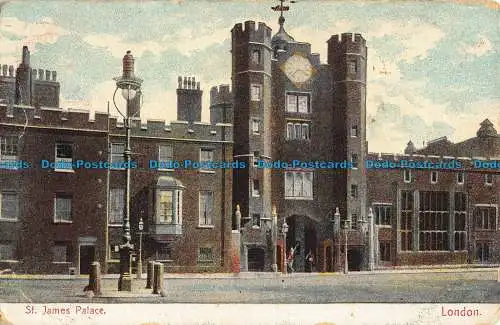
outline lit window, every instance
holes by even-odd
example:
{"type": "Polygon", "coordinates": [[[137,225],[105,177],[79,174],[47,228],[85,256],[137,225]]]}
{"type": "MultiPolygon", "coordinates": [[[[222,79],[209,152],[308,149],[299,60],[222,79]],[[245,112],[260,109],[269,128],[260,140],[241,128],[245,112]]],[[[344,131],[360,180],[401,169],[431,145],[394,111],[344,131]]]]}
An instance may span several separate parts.
{"type": "Polygon", "coordinates": [[[182,191],[184,187],[181,182],[171,177],[163,176],[159,177],[156,185],[155,202],[155,220],[154,224],[159,225],[155,231],[160,231],[165,234],[175,234],[177,235],[182,234],[182,191]]]}
{"type": "Polygon", "coordinates": [[[438,172],[436,171],[431,171],[431,183],[434,184],[438,182],[438,172]]]}
{"type": "Polygon", "coordinates": [[[199,211],[199,225],[202,226],[213,226],[214,224],[213,211],[213,193],[211,192],[200,192],[199,211]]]}
{"type": "Polygon", "coordinates": [[[73,168],[72,164],[73,162],[73,145],[69,143],[56,143],[56,151],[55,156],[56,170],[72,170],[73,168]]]}
{"type": "Polygon", "coordinates": [[[158,215],[159,219],[159,223],[174,224],[174,216],[173,197],[174,191],[160,191],[159,198],[159,213],[158,215]]]}
{"type": "Polygon", "coordinates": [[[109,216],[109,224],[122,224],[123,220],[125,203],[124,205],[125,195],[125,190],[121,188],[114,188],[110,190],[109,216]]]}
{"type": "Polygon", "coordinates": [[[202,148],[200,151],[200,162],[209,162],[213,161],[213,151],[212,149],[208,149],[202,148]]]}
{"type": "Polygon", "coordinates": [[[58,194],[54,200],[54,222],[59,223],[65,223],[72,222],[72,200],[71,196],[58,194]]]}
{"type": "Polygon", "coordinates": [[[261,99],[262,93],[261,95],[262,86],[257,84],[252,84],[251,87],[251,101],[260,101],[261,99]]]}
{"type": "Polygon", "coordinates": [[[19,202],[17,193],[7,192],[2,192],[0,195],[0,220],[4,220],[15,221],[18,219],[18,212],[19,202]]]}

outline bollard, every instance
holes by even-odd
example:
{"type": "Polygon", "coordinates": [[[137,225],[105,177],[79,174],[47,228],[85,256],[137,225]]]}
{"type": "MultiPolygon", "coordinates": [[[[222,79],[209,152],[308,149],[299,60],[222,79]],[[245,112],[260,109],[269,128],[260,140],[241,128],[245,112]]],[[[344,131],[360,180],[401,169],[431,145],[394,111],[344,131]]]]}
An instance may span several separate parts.
{"type": "Polygon", "coordinates": [[[93,291],[94,295],[101,295],[101,278],[100,263],[98,262],[93,262],[92,264],[91,271],[89,275],[89,289],[93,291]]]}
{"type": "Polygon", "coordinates": [[[498,268],[497,275],[497,282],[500,283],[500,268],[498,268]]]}
{"type": "Polygon", "coordinates": [[[152,287],[153,280],[154,266],[155,262],[153,261],[149,261],[147,265],[147,276],[146,285],[146,289],[151,289],[152,287]]]}
{"type": "Polygon", "coordinates": [[[161,263],[158,263],[158,262],[154,264],[153,286],[153,294],[158,294],[162,291],[163,283],[164,269],[164,265],[161,263]]]}

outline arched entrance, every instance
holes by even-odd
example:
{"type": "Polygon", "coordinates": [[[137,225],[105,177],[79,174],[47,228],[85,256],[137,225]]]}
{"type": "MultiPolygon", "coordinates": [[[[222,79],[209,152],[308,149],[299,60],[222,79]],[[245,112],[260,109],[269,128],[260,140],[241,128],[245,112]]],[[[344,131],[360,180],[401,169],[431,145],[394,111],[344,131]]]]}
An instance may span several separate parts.
{"type": "Polygon", "coordinates": [[[250,248],[248,251],[248,271],[258,272],[259,270],[260,272],[264,271],[265,259],[265,253],[264,249],[255,247],[254,248],[250,248]]]}
{"type": "Polygon", "coordinates": [[[348,267],[350,271],[359,271],[361,270],[362,256],[361,252],[361,248],[357,247],[349,247],[348,250],[348,267]]]}
{"type": "Polygon", "coordinates": [[[295,254],[294,265],[295,272],[306,272],[308,269],[306,263],[306,257],[310,250],[314,256],[314,261],[317,272],[318,270],[318,257],[321,252],[319,250],[318,233],[317,229],[318,225],[317,221],[307,216],[294,215],[287,218],[286,221],[289,226],[289,230],[287,234],[287,256],[290,251],[291,246],[296,248],[295,254]]]}

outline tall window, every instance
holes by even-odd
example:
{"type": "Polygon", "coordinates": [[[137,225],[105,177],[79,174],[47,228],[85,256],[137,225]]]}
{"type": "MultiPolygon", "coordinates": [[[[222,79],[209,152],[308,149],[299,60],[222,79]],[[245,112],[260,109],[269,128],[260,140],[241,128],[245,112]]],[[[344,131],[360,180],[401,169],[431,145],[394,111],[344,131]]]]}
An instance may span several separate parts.
{"type": "Polygon", "coordinates": [[[351,128],[351,137],[358,137],[358,127],[357,125],[353,125],[351,128]]]}
{"type": "Polygon", "coordinates": [[[411,251],[413,243],[412,236],[412,229],[413,207],[414,202],[413,199],[413,191],[401,191],[401,212],[400,223],[401,251],[411,251]]]}
{"type": "Polygon", "coordinates": [[[458,172],[457,173],[457,184],[462,185],[460,184],[464,184],[464,179],[465,177],[464,172],[460,171],[458,172]]]}
{"type": "Polygon", "coordinates": [[[313,199],[313,172],[300,172],[285,172],[285,199],[313,199]]]}
{"type": "Polygon", "coordinates": [[[213,161],[213,149],[201,148],[200,153],[200,162],[209,162],[213,161]]]}
{"type": "Polygon", "coordinates": [[[410,169],[406,169],[403,171],[404,181],[406,183],[410,183],[411,181],[411,171],[410,169]]]}
{"type": "Polygon", "coordinates": [[[431,171],[430,178],[431,184],[434,184],[438,182],[438,172],[436,171],[431,171]]]}
{"type": "Polygon", "coordinates": [[[310,138],[310,124],[308,123],[296,123],[288,122],[287,125],[287,130],[286,128],[287,133],[286,136],[287,140],[309,140],[310,138]]]}
{"type": "Polygon", "coordinates": [[[174,211],[173,199],[174,191],[168,190],[162,190],[159,194],[159,213],[158,215],[159,219],[159,223],[175,224],[174,211]]]}
{"type": "Polygon", "coordinates": [[[476,230],[496,230],[496,212],[497,208],[494,206],[476,206],[474,210],[474,225],[476,230]]]}
{"type": "Polygon", "coordinates": [[[358,186],[354,184],[351,184],[351,197],[353,198],[357,198],[358,196],[358,186]]]}
{"type": "Polygon", "coordinates": [[[449,223],[449,192],[420,192],[419,226],[419,251],[443,251],[449,249],[448,235],[449,223]]]}
{"type": "Polygon", "coordinates": [[[61,170],[71,170],[73,169],[72,165],[73,161],[73,145],[69,143],[56,143],[55,151],[55,158],[56,168],[54,169],[61,170]]]}
{"type": "Polygon", "coordinates": [[[0,136],[0,162],[3,161],[14,161],[18,160],[18,137],[16,136],[0,136]]]}
{"type": "Polygon", "coordinates": [[[199,225],[202,226],[213,226],[214,224],[213,207],[213,193],[204,191],[199,193],[199,225]]]}
{"type": "Polygon", "coordinates": [[[19,201],[17,193],[9,192],[0,192],[0,220],[16,221],[18,218],[19,201]]]}
{"type": "Polygon", "coordinates": [[[122,224],[124,215],[125,199],[125,190],[121,188],[114,188],[110,190],[109,217],[109,224],[122,224]]]}
{"type": "Polygon", "coordinates": [[[252,133],[255,135],[259,135],[260,133],[260,120],[258,119],[252,119],[252,133]]]}
{"type": "Polygon", "coordinates": [[[68,195],[61,194],[57,194],[54,200],[54,222],[59,223],[65,223],[72,222],[72,197],[68,195]]]}
{"type": "Polygon", "coordinates": [[[485,263],[486,262],[490,262],[491,254],[491,250],[490,243],[488,242],[477,242],[476,245],[476,251],[475,258],[476,256],[476,261],[479,262],[485,263]]]}
{"type": "Polygon", "coordinates": [[[387,262],[391,261],[391,243],[388,241],[380,241],[379,246],[379,251],[380,261],[385,262],[387,262]]]}
{"type": "Polygon", "coordinates": [[[262,95],[262,85],[258,84],[252,84],[250,88],[251,92],[251,101],[261,101],[262,95]]]}
{"type": "Polygon", "coordinates": [[[119,143],[112,143],[111,146],[111,163],[115,163],[118,165],[125,162],[124,154],[125,148],[125,144],[119,143]]]}
{"type": "Polygon", "coordinates": [[[53,262],[58,263],[65,263],[70,262],[71,258],[70,244],[66,242],[60,242],[56,241],[52,247],[53,262]]]}
{"type": "Polygon", "coordinates": [[[252,63],[255,64],[260,64],[261,62],[261,55],[260,50],[252,50],[252,63]]]}
{"type": "Polygon", "coordinates": [[[358,168],[358,155],[354,153],[352,154],[351,155],[352,168],[354,169],[358,168]]]}
{"type": "Polygon", "coordinates": [[[255,197],[260,197],[260,187],[259,180],[257,179],[253,179],[252,186],[252,196],[255,197]]]}
{"type": "Polygon", "coordinates": [[[484,175],[485,179],[485,185],[488,185],[489,186],[493,184],[493,174],[486,174],[484,175]]]}
{"type": "Polygon", "coordinates": [[[392,206],[389,204],[384,205],[380,204],[381,205],[374,205],[374,210],[375,224],[380,225],[388,226],[392,225],[391,216],[391,212],[392,206]]]}
{"type": "Polygon", "coordinates": [[[261,223],[261,221],[260,214],[252,214],[252,227],[260,227],[261,223]]]}
{"type": "Polygon", "coordinates": [[[454,196],[455,200],[455,210],[454,212],[455,230],[454,234],[455,238],[455,245],[454,250],[466,250],[467,231],[466,230],[467,209],[466,198],[466,194],[461,192],[456,192],[454,196]]]}
{"type": "Polygon", "coordinates": [[[11,241],[0,241],[0,260],[15,260],[15,246],[13,242],[11,241]]]}
{"type": "Polygon", "coordinates": [[[171,145],[159,145],[158,158],[159,161],[172,161],[173,159],[173,149],[171,145]]]}
{"type": "Polygon", "coordinates": [[[286,99],[287,97],[286,106],[286,110],[287,112],[310,113],[310,95],[308,94],[292,93],[288,93],[286,99]]]}
{"type": "Polygon", "coordinates": [[[359,225],[359,221],[358,216],[357,214],[352,214],[351,217],[351,225],[350,223],[351,229],[358,229],[359,225]]]}

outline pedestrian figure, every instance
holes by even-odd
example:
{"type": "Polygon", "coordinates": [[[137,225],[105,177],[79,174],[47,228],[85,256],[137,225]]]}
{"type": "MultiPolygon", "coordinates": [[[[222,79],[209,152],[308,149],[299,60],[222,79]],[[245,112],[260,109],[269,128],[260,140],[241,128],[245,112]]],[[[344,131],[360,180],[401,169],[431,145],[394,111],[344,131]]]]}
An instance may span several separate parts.
{"type": "Polygon", "coordinates": [[[309,250],[308,254],[306,256],[306,271],[310,273],[311,271],[312,273],[315,265],[315,260],[314,255],[312,251],[313,250],[309,250]]]}
{"type": "Polygon", "coordinates": [[[295,271],[293,267],[293,264],[295,256],[295,247],[292,247],[290,250],[289,254],[287,257],[287,268],[289,273],[293,273],[295,271]]]}

